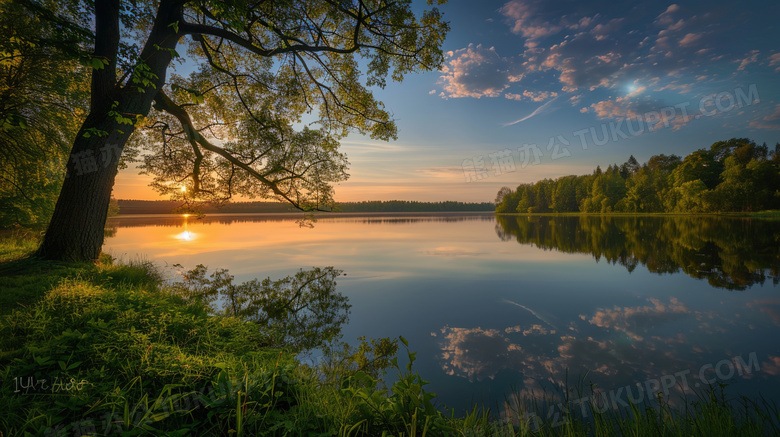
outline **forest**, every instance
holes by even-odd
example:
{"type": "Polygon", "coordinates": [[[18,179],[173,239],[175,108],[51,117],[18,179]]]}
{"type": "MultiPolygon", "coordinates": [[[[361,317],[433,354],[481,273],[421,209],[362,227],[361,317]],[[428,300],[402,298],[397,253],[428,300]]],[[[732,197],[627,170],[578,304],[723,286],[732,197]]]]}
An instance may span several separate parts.
{"type": "Polygon", "coordinates": [[[747,137],[715,142],[707,149],[701,148],[682,158],[676,155],[655,155],[642,165],[632,155],[621,165],[613,164],[603,171],[599,165],[590,175],[573,175],[521,184],[514,190],[508,187],[501,188],[495,200],[497,213],[613,213],[698,213],[721,212],[752,212],[780,208],[780,142],[771,151],[765,143],[759,146],[747,137]]]}

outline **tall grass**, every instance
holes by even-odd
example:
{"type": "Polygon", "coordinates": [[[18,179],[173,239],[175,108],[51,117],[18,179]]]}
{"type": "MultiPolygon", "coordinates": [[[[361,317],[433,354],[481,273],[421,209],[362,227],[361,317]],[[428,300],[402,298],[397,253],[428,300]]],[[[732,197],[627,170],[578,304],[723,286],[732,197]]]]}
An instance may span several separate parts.
{"type": "Polygon", "coordinates": [[[426,391],[426,381],[413,368],[416,356],[401,337],[407,365],[398,365],[399,343],[385,339],[364,341],[357,347],[332,347],[322,366],[299,364],[294,350],[270,346],[274,341],[256,324],[240,318],[214,314],[204,305],[165,292],[162,272],[152,263],[138,259],[119,264],[104,256],[98,264],[54,263],[23,257],[33,251],[36,243],[0,241],[0,258],[13,261],[0,262],[0,296],[2,303],[0,333],[0,435],[110,435],[381,436],[644,436],[779,435],[777,405],[761,400],[740,399],[736,403],[717,390],[706,392],[680,411],[664,403],[654,408],[632,405],[627,410],[602,410],[591,404],[592,415],[583,418],[577,407],[563,409],[559,420],[522,420],[526,411],[544,411],[545,403],[522,398],[511,419],[478,405],[459,417],[436,402],[435,395],[426,391]],[[381,379],[384,371],[396,372],[395,384],[387,388],[381,379]]]}
{"type": "Polygon", "coordinates": [[[7,230],[0,233],[0,263],[16,260],[28,256],[37,249],[40,242],[39,234],[33,232],[28,230],[7,230]]]}

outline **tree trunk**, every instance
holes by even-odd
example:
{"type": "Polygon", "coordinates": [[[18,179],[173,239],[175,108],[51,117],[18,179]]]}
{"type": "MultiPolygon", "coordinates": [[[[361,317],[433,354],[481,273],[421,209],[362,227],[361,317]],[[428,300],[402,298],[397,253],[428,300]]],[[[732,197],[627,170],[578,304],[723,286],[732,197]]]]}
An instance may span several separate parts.
{"type": "MultiPolygon", "coordinates": [[[[95,127],[89,116],[74,142],[67,168],[67,173],[51,221],[37,254],[43,258],[67,261],[89,261],[98,259],[103,242],[104,230],[111,193],[118,170],[119,156],[130,134],[120,134],[115,127],[104,126],[95,127]],[[90,126],[105,132],[110,132],[106,127],[115,133],[104,136],[97,136],[91,133],[88,139],[84,134],[90,126]]],[[[100,123],[103,125],[116,123],[100,123]]]]}
{"type": "Polygon", "coordinates": [[[138,69],[132,73],[124,85],[117,83],[117,59],[120,37],[120,0],[100,0],[95,3],[95,57],[107,61],[106,67],[92,71],[90,112],[76,137],[67,166],[67,174],[50,223],[37,255],[47,259],[70,261],[92,261],[97,259],[102,248],[107,211],[122,151],[135,127],[117,121],[117,115],[134,120],[135,115],[147,116],[154,97],[165,82],[166,71],[179,38],[172,23],[182,20],[181,2],[161,0],[153,27],[138,60],[147,66],[146,73],[138,69]],[[145,77],[150,84],[138,85],[145,77]]]}

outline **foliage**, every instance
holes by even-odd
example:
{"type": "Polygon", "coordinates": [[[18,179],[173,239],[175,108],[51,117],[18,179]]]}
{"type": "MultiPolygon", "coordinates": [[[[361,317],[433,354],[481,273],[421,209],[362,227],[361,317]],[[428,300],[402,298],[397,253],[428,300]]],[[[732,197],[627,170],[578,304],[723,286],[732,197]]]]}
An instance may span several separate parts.
{"type": "Polygon", "coordinates": [[[217,433],[226,432],[235,422],[235,401],[249,390],[254,394],[243,400],[251,405],[285,401],[284,396],[275,396],[273,390],[290,385],[285,376],[290,370],[291,357],[262,351],[263,336],[249,324],[235,318],[208,318],[203,307],[183,305],[157,290],[158,276],[148,265],[84,267],[72,271],[33,305],[16,310],[4,318],[0,330],[3,334],[1,359],[3,377],[18,384],[3,384],[2,406],[4,413],[0,427],[14,435],[29,432],[36,434],[58,429],[71,433],[82,427],[113,432],[121,430],[153,435],[156,429],[188,429],[196,421],[200,429],[217,433]],[[204,409],[189,411],[199,405],[208,405],[213,413],[207,414],[204,409]]]}
{"type": "MultiPolygon", "coordinates": [[[[232,435],[378,435],[419,430],[424,435],[452,421],[431,409],[433,396],[421,389],[424,383],[417,373],[411,373],[411,362],[403,372],[394,359],[397,343],[386,339],[363,341],[355,348],[334,343],[327,360],[317,367],[298,364],[291,353],[270,346],[274,341],[255,322],[225,314],[235,309],[214,314],[208,302],[196,302],[206,289],[189,284],[191,292],[185,300],[164,290],[160,271],[149,262],[136,262],[131,265],[113,265],[107,257],[103,265],[57,263],[30,258],[4,264],[0,290],[3,294],[37,269],[40,273],[26,291],[33,299],[0,318],[0,374],[11,383],[2,385],[0,431],[14,435],[29,434],[150,435],[232,435]],[[385,369],[392,364],[400,375],[390,395],[380,382],[385,369]]],[[[225,272],[218,272],[205,282],[227,284],[225,272]]],[[[327,268],[311,278],[324,282],[333,277],[327,268]]],[[[205,280],[205,268],[189,273],[205,280]]],[[[304,276],[281,282],[286,287],[304,276]]]]}
{"type": "Polygon", "coordinates": [[[678,213],[747,212],[780,208],[780,142],[771,152],[766,145],[758,146],[751,139],[734,139],[714,143],[708,150],[700,149],[682,159],[675,155],[654,155],[642,167],[632,155],[623,165],[612,164],[603,172],[599,166],[591,175],[561,177],[555,180],[546,179],[532,184],[521,184],[514,191],[504,186],[498,193],[496,212],[505,213],[583,212],[588,213],[654,213],[659,212],[678,213]]]}
{"type": "MultiPolygon", "coordinates": [[[[58,48],[67,62],[55,62],[68,77],[78,76],[68,61],[91,71],[88,113],[71,121],[81,125],[72,140],[66,174],[74,176],[65,178],[38,253],[41,258],[68,261],[94,261],[99,255],[114,180],[123,161],[143,156],[142,170],[153,177],[152,187],[194,208],[201,202],[224,203],[235,196],[278,199],[302,210],[329,210],[333,203],[333,184],[347,179],[347,157],[339,151],[339,141],[352,131],[383,140],[395,139],[398,132],[389,112],[373,95],[372,88],[385,86],[387,78],[400,82],[409,73],[439,69],[445,57],[441,47],[449,27],[432,0],[421,8],[413,8],[411,0],[383,1],[285,0],[249,2],[170,0],[152,1],[16,0],[25,13],[40,20],[30,24],[30,33],[49,31],[60,39],[44,38],[47,47],[58,48]],[[180,62],[185,63],[180,75],[169,71],[180,62]],[[79,232],[74,232],[73,223],[81,223],[79,232]]],[[[5,119],[13,125],[17,118],[5,119]]]]}
{"type": "MultiPolygon", "coordinates": [[[[38,20],[26,26],[32,32],[50,28],[59,29],[64,42],[59,51],[69,57],[50,61],[70,78],[76,71],[67,61],[93,70],[91,115],[82,129],[83,138],[105,137],[123,149],[130,133],[144,127],[124,153],[130,157],[146,151],[143,169],[155,177],[153,186],[162,193],[192,201],[201,200],[220,202],[237,195],[282,199],[302,208],[326,207],[332,199],[330,184],[346,179],[346,157],[338,151],[338,140],[353,130],[384,140],[396,137],[396,128],[387,110],[373,96],[370,87],[384,87],[388,77],[397,82],[411,72],[436,69],[443,60],[441,45],[449,27],[435,6],[415,15],[409,0],[389,3],[380,2],[290,1],[229,3],[213,1],[107,2],[21,0],[22,11],[38,20]],[[189,74],[168,74],[169,67],[188,60],[198,67],[189,74]],[[319,128],[293,128],[305,117],[319,128]],[[94,122],[106,118],[114,123],[94,122]]],[[[51,37],[46,46],[56,47],[51,37]]]]}
{"type": "Polygon", "coordinates": [[[9,1],[4,1],[0,6],[0,199],[0,227],[21,226],[40,227],[46,224],[52,214],[59,190],[65,175],[65,166],[72,141],[85,114],[82,108],[86,106],[88,76],[83,68],[64,53],[61,47],[52,46],[49,41],[59,35],[59,30],[48,26],[42,18],[9,1]]]}

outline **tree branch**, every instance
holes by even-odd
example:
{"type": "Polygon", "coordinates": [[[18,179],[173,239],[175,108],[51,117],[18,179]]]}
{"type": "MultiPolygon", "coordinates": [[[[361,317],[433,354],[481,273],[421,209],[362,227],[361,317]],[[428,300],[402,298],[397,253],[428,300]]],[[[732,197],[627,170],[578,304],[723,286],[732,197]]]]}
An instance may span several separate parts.
{"type": "MultiPolygon", "coordinates": [[[[313,46],[305,44],[297,44],[271,49],[264,49],[255,45],[250,41],[234,33],[222,28],[202,24],[190,23],[182,23],[179,27],[181,33],[195,35],[208,35],[224,39],[234,43],[260,56],[269,57],[276,55],[293,52],[308,52],[312,53],[323,52],[328,52],[344,54],[352,53],[358,50],[361,46],[355,46],[347,48],[338,48],[327,46],[313,46]]],[[[290,37],[283,37],[286,39],[293,39],[290,37]]]]}
{"type": "Polygon", "coordinates": [[[277,195],[281,197],[298,209],[303,210],[299,203],[289,198],[287,194],[281,191],[276,182],[268,179],[251,167],[233,156],[225,150],[211,143],[201,134],[195,128],[188,113],[174,102],[161,90],[155,95],[155,107],[159,110],[167,112],[173,116],[181,123],[189,142],[195,147],[199,146],[221,156],[236,166],[242,169],[261,182],[266,185],[277,195]]]}

